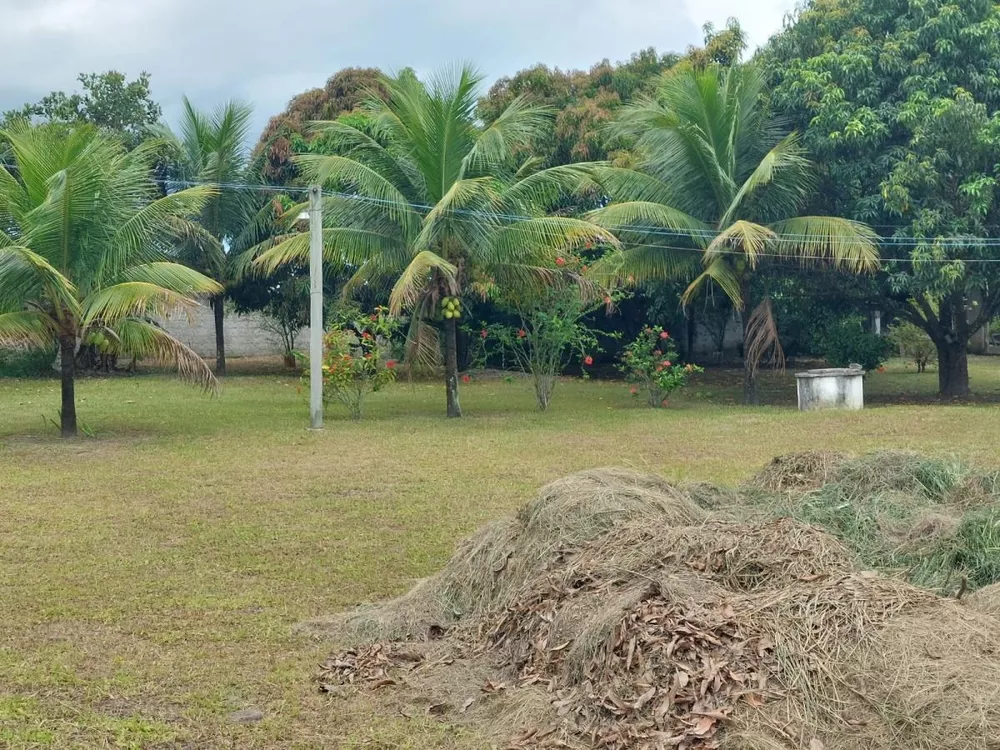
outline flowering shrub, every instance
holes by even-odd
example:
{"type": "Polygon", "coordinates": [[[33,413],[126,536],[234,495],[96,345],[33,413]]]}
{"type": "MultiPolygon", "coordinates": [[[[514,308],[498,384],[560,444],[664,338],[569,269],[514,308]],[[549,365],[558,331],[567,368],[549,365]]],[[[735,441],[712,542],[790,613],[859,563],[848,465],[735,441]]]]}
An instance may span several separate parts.
{"type": "MultiPolygon", "coordinates": [[[[521,371],[532,376],[538,407],[544,411],[549,406],[558,376],[575,359],[583,366],[583,377],[588,377],[587,368],[594,364],[593,354],[600,351],[596,335],[582,320],[583,316],[597,308],[612,304],[611,296],[589,302],[582,298],[579,287],[569,284],[558,284],[515,300],[504,301],[501,305],[519,319],[519,324],[511,326],[495,324],[478,329],[479,343],[473,361],[479,366],[485,366],[487,359],[494,358],[504,367],[512,359],[521,371]]],[[[560,256],[556,261],[557,266],[567,267],[568,261],[560,256]]]]}
{"type": "MultiPolygon", "coordinates": [[[[397,361],[386,358],[392,336],[399,324],[388,315],[386,308],[377,308],[375,314],[344,323],[328,331],[324,336],[323,379],[323,402],[338,401],[347,408],[352,419],[361,419],[364,401],[369,393],[376,392],[395,380],[397,361]]],[[[308,367],[302,379],[308,388],[308,367]]]]}
{"type": "Polygon", "coordinates": [[[646,327],[632,343],[625,347],[619,368],[625,375],[627,381],[631,384],[630,393],[637,398],[644,392],[651,407],[665,407],[670,394],[683,387],[691,374],[703,372],[703,369],[692,364],[682,365],[677,362],[677,350],[669,334],[660,327],[646,327]]]}

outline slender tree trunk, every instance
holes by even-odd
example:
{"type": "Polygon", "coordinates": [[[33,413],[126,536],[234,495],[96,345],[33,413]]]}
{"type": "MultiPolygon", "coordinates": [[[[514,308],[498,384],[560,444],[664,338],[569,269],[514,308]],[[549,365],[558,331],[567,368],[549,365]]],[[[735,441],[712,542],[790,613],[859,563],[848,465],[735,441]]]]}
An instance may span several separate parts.
{"type": "Polygon", "coordinates": [[[970,391],[968,365],[967,342],[956,341],[937,346],[938,356],[939,395],[948,398],[969,398],[970,391]]]}
{"type": "Polygon", "coordinates": [[[458,354],[457,323],[455,319],[446,319],[445,324],[445,368],[447,399],[447,417],[452,418],[458,418],[462,416],[459,400],[458,377],[458,354]]]}
{"type": "Polygon", "coordinates": [[[65,334],[59,337],[60,351],[61,385],[61,437],[74,437],[78,435],[78,430],[75,397],[75,375],[76,339],[75,334],[65,334]]]}
{"type": "Polygon", "coordinates": [[[212,298],[211,304],[214,312],[216,347],[216,374],[221,376],[226,374],[226,360],[224,326],[224,297],[220,295],[212,298]]]}
{"type": "Polygon", "coordinates": [[[748,355],[747,348],[750,315],[754,308],[751,296],[752,292],[749,273],[744,273],[741,282],[741,297],[743,305],[742,313],[744,374],[743,393],[743,400],[745,405],[760,405],[760,399],[758,389],[758,375],[759,363],[752,363],[748,355]]]}

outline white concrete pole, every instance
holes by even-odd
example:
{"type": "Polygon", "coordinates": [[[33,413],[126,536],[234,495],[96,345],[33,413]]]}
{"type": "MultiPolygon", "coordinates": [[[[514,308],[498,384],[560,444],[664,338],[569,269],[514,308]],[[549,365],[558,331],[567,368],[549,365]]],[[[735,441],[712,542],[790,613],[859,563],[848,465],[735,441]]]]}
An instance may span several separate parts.
{"type": "Polygon", "coordinates": [[[318,430],[323,428],[323,404],[322,381],[323,345],[323,275],[322,268],[323,246],[322,195],[320,186],[314,185],[309,187],[310,255],[309,269],[310,273],[310,401],[311,429],[318,430]]]}

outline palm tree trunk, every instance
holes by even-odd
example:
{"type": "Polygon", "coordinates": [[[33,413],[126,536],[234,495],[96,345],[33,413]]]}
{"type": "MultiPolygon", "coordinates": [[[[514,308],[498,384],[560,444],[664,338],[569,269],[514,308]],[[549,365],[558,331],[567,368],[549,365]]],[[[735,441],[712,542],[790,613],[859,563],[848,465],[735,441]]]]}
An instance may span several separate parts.
{"type": "Polygon", "coordinates": [[[446,319],[445,324],[445,368],[447,399],[447,417],[452,418],[458,418],[462,416],[459,400],[458,379],[458,357],[457,324],[456,319],[446,319]]]}
{"type": "Polygon", "coordinates": [[[221,295],[212,298],[211,304],[214,312],[216,347],[216,374],[221,376],[226,374],[226,360],[224,326],[224,299],[221,295]]]}
{"type": "Polygon", "coordinates": [[[749,274],[744,272],[741,282],[741,298],[743,306],[742,314],[743,336],[744,367],[743,400],[745,405],[760,405],[760,399],[758,389],[758,363],[753,363],[747,353],[747,345],[749,330],[749,324],[751,312],[754,308],[751,297],[752,293],[749,274]]]}
{"type": "Polygon", "coordinates": [[[65,334],[59,337],[60,351],[61,389],[61,437],[76,437],[78,433],[77,418],[75,400],[75,373],[76,339],[75,334],[65,334]]]}

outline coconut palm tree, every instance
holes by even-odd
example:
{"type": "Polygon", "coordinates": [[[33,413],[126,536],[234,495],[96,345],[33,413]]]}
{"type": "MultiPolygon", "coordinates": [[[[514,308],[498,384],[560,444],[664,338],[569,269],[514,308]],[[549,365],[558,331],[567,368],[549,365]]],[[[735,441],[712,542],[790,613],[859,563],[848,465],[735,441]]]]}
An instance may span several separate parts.
{"type": "Polygon", "coordinates": [[[744,315],[744,399],[749,403],[757,403],[756,381],[760,362],[769,355],[779,364],[783,358],[770,299],[753,300],[751,282],[757,270],[778,261],[833,267],[856,273],[872,271],[879,265],[875,233],[864,225],[837,217],[797,215],[812,189],[812,168],[795,133],[783,134],[767,114],[764,79],[758,70],[749,65],[729,67],[681,68],[666,74],[655,98],[624,108],[615,126],[619,134],[635,139],[635,169],[599,168],[597,177],[614,202],[592,213],[591,220],[616,232],[627,248],[604,266],[622,279],[638,282],[693,277],[682,299],[687,303],[711,283],[721,289],[744,315]]]}
{"type": "MultiPolygon", "coordinates": [[[[435,77],[426,86],[409,71],[385,81],[386,96],[369,102],[361,115],[319,124],[324,152],[299,155],[295,160],[303,176],[333,192],[324,201],[324,236],[326,261],[355,270],[344,291],[387,286],[391,313],[411,313],[408,358],[426,359],[438,353],[439,334],[443,334],[448,417],[460,417],[456,319],[437,320],[442,299],[473,294],[486,298],[501,290],[544,285],[567,278],[555,262],[559,255],[593,242],[617,248],[617,241],[609,232],[581,219],[545,215],[559,197],[589,182],[588,170],[577,165],[533,172],[532,163],[518,163],[518,156],[549,123],[550,112],[517,98],[489,127],[481,127],[475,115],[480,75],[467,66],[435,77]]],[[[308,235],[300,234],[276,239],[254,262],[266,272],[288,263],[304,263],[308,256],[308,235]]],[[[298,216],[299,207],[287,214],[298,216]]]]}
{"type": "Polygon", "coordinates": [[[75,356],[81,341],[87,340],[116,355],[173,361],[182,375],[210,388],[215,382],[210,370],[195,353],[165,332],[153,319],[195,303],[191,295],[219,292],[218,284],[188,267],[166,261],[173,233],[213,195],[209,188],[192,189],[160,197],[151,175],[158,144],[146,143],[128,153],[119,139],[90,127],[34,126],[21,122],[0,133],[0,139],[8,141],[13,161],[0,169],[0,347],[59,347],[62,382],[61,432],[65,436],[76,435],[75,356]]]}
{"type": "MultiPolygon", "coordinates": [[[[253,110],[251,106],[234,101],[223,104],[210,116],[195,109],[185,96],[178,135],[165,126],[159,126],[155,131],[168,144],[170,168],[173,178],[172,188],[180,188],[191,183],[215,186],[215,193],[202,210],[197,220],[198,229],[193,227],[178,247],[178,259],[212,278],[225,288],[233,279],[233,260],[242,248],[237,241],[250,219],[255,194],[245,188],[255,180],[252,172],[248,140],[253,110]]],[[[216,373],[224,376],[226,368],[224,321],[224,292],[210,299],[214,314],[216,342],[216,373]]]]}

